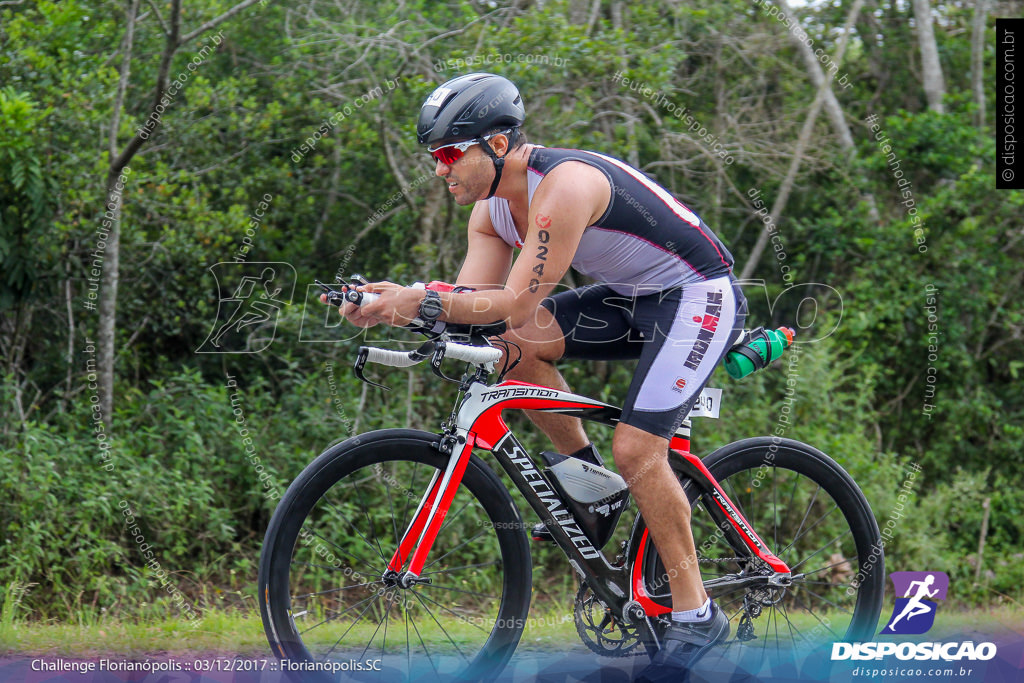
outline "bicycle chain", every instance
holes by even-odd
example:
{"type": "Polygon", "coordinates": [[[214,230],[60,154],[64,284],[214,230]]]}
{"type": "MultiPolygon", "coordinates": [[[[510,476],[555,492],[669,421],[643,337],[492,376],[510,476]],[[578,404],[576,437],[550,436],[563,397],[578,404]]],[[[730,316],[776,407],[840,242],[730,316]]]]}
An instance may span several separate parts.
{"type": "MultiPolygon", "coordinates": [[[[636,629],[614,622],[610,625],[613,632],[617,632],[622,638],[618,641],[611,640],[602,634],[609,633],[608,626],[600,631],[598,626],[584,616],[591,605],[596,602],[602,605],[584,581],[578,590],[574,607],[574,619],[578,634],[585,645],[596,654],[608,657],[646,656],[646,650],[638,647],[640,643],[639,634],[636,629]],[[613,644],[615,647],[609,647],[603,643],[613,644]]],[[[737,629],[736,638],[724,642],[728,644],[747,641],[755,638],[753,621],[760,613],[760,605],[754,605],[756,613],[751,615],[752,610],[745,599],[744,611],[737,629]]],[[[698,563],[722,565],[750,560],[750,557],[727,557],[723,558],[698,558],[698,563]]],[[[668,624],[664,618],[654,617],[652,621],[668,624]]]]}
{"type": "Polygon", "coordinates": [[[698,558],[698,563],[711,563],[726,564],[730,562],[738,562],[749,559],[744,557],[731,557],[729,558],[698,558]]]}

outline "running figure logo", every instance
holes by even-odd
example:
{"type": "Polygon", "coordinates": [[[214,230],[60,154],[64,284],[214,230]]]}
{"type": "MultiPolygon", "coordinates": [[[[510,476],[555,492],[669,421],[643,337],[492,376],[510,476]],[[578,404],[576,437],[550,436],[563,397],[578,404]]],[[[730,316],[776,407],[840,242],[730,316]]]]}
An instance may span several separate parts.
{"type": "Polygon", "coordinates": [[[291,303],[296,279],[294,268],[288,263],[275,262],[253,263],[224,262],[215,264],[209,268],[217,283],[219,300],[216,320],[207,338],[197,349],[197,353],[257,353],[267,348],[272,343],[282,307],[291,303]]]}
{"type": "Polygon", "coordinates": [[[908,572],[894,572],[890,574],[897,596],[892,617],[886,627],[882,630],[880,634],[923,634],[931,628],[934,622],[938,601],[945,600],[949,582],[948,575],[943,572],[908,572]]]}

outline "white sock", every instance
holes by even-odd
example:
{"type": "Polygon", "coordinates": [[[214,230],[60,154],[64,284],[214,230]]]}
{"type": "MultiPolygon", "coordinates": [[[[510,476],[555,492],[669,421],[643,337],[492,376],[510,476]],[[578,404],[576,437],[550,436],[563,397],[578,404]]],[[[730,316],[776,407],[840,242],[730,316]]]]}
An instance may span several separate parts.
{"type": "Polygon", "coordinates": [[[700,608],[690,610],[676,611],[672,611],[672,620],[679,622],[705,622],[711,619],[712,613],[710,608],[711,604],[710,598],[707,598],[700,608]]]}

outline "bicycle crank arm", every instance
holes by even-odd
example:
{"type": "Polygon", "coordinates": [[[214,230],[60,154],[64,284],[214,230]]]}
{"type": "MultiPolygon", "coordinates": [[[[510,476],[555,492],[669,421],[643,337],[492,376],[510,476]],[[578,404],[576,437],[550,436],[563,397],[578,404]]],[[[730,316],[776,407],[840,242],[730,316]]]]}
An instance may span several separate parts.
{"type": "Polygon", "coordinates": [[[639,631],[638,635],[641,642],[644,646],[649,657],[653,657],[661,648],[660,642],[651,624],[650,619],[639,602],[635,600],[631,600],[624,605],[622,616],[624,621],[629,624],[635,625],[639,631]]]}

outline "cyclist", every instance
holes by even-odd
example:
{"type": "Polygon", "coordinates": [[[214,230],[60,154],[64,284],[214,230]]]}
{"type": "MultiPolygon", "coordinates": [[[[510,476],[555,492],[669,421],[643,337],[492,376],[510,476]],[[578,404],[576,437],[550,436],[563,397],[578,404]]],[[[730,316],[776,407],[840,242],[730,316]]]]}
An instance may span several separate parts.
{"type": "MultiPolygon", "coordinates": [[[[434,90],[422,105],[417,126],[418,140],[435,159],[435,171],[460,205],[473,205],[468,227],[468,251],[456,283],[476,290],[457,293],[407,288],[384,281],[359,288],[383,295],[377,301],[360,307],[345,303],[341,312],[351,322],[364,328],[380,323],[404,325],[416,318],[467,323],[508,322],[507,337],[522,346],[524,357],[509,377],[569,391],[553,363],[562,358],[610,360],[640,358],[611,447],[614,459],[641,511],[669,575],[674,610],[660,650],[640,678],[675,680],[712,646],[728,637],[729,620],[704,591],[697,562],[687,499],[667,460],[668,444],[712,372],[737,337],[745,317],[746,303],[732,276],[733,257],[698,216],[644,174],[621,161],[594,152],[529,145],[520,129],[526,115],[517,86],[496,74],[474,73],[450,80],[434,90]],[[599,283],[550,295],[570,265],[599,283]]],[[[598,458],[578,418],[535,412],[530,416],[561,452],[591,459],[598,458]]]]}

